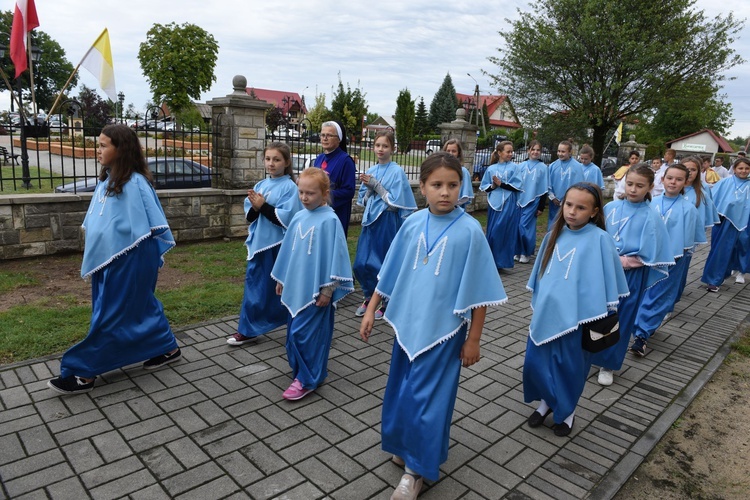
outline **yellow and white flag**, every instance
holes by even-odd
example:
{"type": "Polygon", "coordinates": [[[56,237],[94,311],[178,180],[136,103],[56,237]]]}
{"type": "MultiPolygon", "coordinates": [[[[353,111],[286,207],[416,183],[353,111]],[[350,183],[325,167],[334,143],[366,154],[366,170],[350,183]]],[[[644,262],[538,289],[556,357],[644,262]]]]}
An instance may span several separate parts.
{"type": "Polygon", "coordinates": [[[94,75],[98,80],[101,88],[112,101],[117,101],[117,97],[110,41],[108,30],[105,28],[81,61],[81,65],[94,75]]]}
{"type": "Polygon", "coordinates": [[[619,145],[620,144],[622,140],[623,126],[623,122],[621,121],[617,129],[615,142],[619,145]]]}

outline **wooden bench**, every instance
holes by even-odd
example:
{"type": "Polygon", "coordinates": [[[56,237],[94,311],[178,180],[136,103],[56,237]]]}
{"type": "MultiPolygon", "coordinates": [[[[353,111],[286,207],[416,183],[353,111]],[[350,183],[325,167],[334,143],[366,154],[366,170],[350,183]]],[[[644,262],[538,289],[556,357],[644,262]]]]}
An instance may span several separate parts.
{"type": "Polygon", "coordinates": [[[5,146],[0,146],[0,156],[2,156],[3,164],[8,164],[9,160],[11,161],[11,164],[17,164],[17,160],[22,155],[18,154],[11,154],[5,146]]]}

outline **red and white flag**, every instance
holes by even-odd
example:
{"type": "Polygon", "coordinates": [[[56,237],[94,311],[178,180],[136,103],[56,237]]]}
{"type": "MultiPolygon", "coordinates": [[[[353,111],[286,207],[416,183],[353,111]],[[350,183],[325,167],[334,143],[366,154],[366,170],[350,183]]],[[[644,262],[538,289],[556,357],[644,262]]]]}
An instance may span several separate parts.
{"type": "Polygon", "coordinates": [[[14,64],[16,72],[15,77],[17,78],[28,68],[27,47],[27,33],[39,26],[39,22],[34,2],[34,0],[16,0],[10,39],[10,57],[14,64]]]}

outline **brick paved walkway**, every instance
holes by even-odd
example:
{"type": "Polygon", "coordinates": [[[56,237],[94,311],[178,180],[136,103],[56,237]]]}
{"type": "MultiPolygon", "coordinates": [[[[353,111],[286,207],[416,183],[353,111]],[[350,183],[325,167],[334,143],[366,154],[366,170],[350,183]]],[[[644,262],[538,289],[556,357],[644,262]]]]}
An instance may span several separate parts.
{"type": "MultiPolygon", "coordinates": [[[[46,388],[46,380],[58,372],[58,356],[0,367],[0,498],[104,499],[109,498],[282,498],[387,499],[402,473],[380,449],[380,413],[393,336],[381,321],[367,345],[357,337],[359,321],[352,315],[359,297],[349,296],[338,311],[327,382],[313,394],[298,402],[286,402],[280,395],[290,382],[282,330],[275,331],[255,343],[232,349],[224,340],[235,329],[236,317],[195,326],[178,332],[185,360],[152,373],[135,366],[101,376],[93,393],[63,398],[46,388]]],[[[705,246],[694,258],[686,292],[673,318],[660,329],[648,346],[654,349],[643,360],[629,356],[611,388],[599,387],[593,370],[577,412],[572,436],[558,439],[548,427],[531,430],[524,422],[533,409],[522,402],[521,376],[530,310],[525,284],[531,267],[525,264],[501,275],[511,301],[489,312],[484,335],[482,361],[463,373],[452,427],[450,453],[439,481],[425,486],[421,499],[534,498],[611,498],[673,423],[727,355],[727,341],[747,317],[750,287],[729,283],[720,294],[709,294],[697,283],[707,251],[705,246]]]]}

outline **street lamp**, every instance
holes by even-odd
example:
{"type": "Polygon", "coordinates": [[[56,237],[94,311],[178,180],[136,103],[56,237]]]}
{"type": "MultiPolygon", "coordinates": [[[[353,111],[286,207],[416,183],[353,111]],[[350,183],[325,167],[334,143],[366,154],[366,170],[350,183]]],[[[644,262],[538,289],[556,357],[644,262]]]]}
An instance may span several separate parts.
{"type": "MultiPolygon", "coordinates": [[[[24,188],[31,189],[31,179],[27,146],[27,138],[30,134],[33,137],[39,137],[41,134],[38,126],[36,112],[30,121],[24,116],[22,97],[22,80],[20,76],[16,79],[17,93],[17,100],[19,109],[20,129],[21,154],[22,172],[22,184],[24,188]]],[[[42,51],[32,44],[30,49],[32,64],[40,60],[42,51]]],[[[7,47],[0,45],[0,58],[4,57],[7,47]]],[[[13,104],[13,97],[11,94],[11,104],[13,104]]],[[[13,89],[9,87],[9,91],[12,93],[13,89]]]]}
{"type": "Polygon", "coordinates": [[[123,108],[125,97],[124,93],[121,90],[117,95],[119,103],[120,103],[120,111],[119,115],[120,121],[121,123],[123,119],[123,113],[124,109],[123,108]]]}

